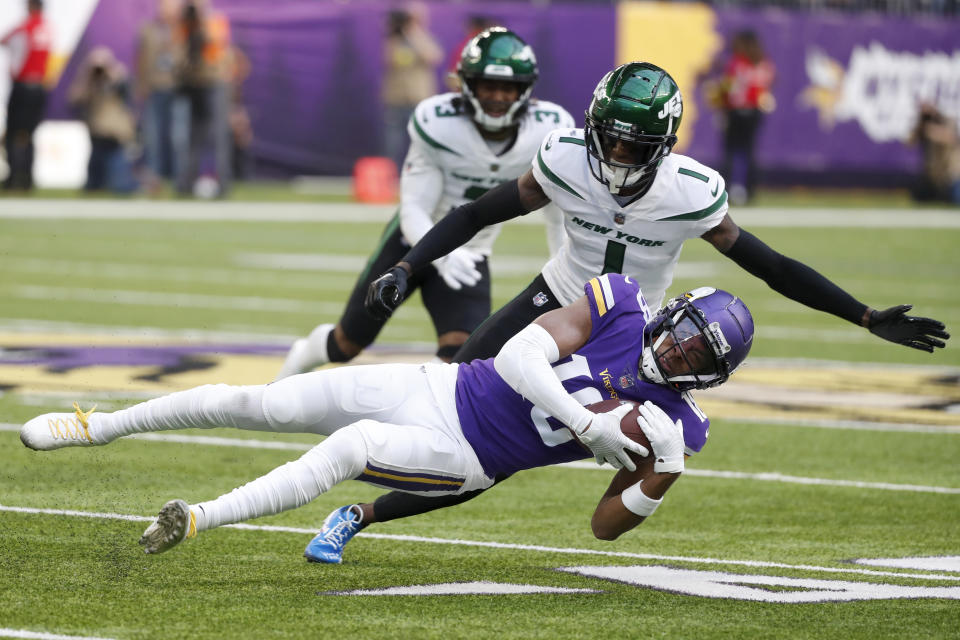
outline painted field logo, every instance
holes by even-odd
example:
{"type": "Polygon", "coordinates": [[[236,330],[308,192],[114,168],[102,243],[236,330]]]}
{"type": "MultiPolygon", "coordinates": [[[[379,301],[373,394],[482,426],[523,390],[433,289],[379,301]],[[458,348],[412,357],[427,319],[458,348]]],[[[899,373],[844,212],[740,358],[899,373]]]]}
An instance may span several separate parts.
{"type": "Polygon", "coordinates": [[[267,372],[276,367],[275,361],[283,354],[283,346],[275,344],[172,344],[153,339],[150,343],[138,343],[131,339],[117,339],[115,344],[96,344],[96,338],[90,339],[63,336],[60,340],[41,340],[34,344],[12,340],[0,342],[0,388],[29,392],[53,389],[78,392],[122,391],[160,393],[195,386],[213,378],[229,384],[249,384],[259,382],[267,372]],[[76,346],[85,342],[90,346],[76,346]]]}
{"type": "Polygon", "coordinates": [[[679,569],[660,566],[581,566],[560,568],[564,572],[685,595],[771,603],[795,603],[838,602],[867,600],[933,598],[960,599],[960,586],[919,587],[863,582],[798,578],[679,569]]]}
{"type": "MultiPolygon", "coordinates": [[[[960,586],[907,586],[874,582],[817,579],[693,570],[653,565],[591,566],[561,567],[555,570],[596,579],[688,596],[779,604],[792,604],[926,598],[960,600],[960,586]]],[[[331,591],[317,593],[323,595],[432,596],[437,595],[510,595],[552,593],[581,594],[598,594],[603,590],[525,584],[485,582],[468,582],[399,586],[371,590],[331,591]]],[[[854,563],[929,571],[940,571],[945,573],[928,575],[904,574],[876,574],[911,579],[923,578],[960,582],[960,555],[918,558],[859,559],[854,563]]]]}

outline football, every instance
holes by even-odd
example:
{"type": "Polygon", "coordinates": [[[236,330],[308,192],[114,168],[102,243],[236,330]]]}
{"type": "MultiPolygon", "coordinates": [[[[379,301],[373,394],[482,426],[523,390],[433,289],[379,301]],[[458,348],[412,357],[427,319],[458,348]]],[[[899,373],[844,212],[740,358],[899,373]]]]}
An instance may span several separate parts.
{"type": "MultiPolygon", "coordinates": [[[[586,408],[594,413],[606,413],[616,408],[623,403],[631,404],[634,408],[621,419],[620,427],[622,432],[632,440],[641,444],[649,450],[652,450],[649,441],[641,429],[637,421],[639,416],[638,403],[631,401],[623,401],[610,399],[588,405],[586,408]]],[[[631,453],[635,463],[652,459],[651,457],[643,458],[631,453]]]]}

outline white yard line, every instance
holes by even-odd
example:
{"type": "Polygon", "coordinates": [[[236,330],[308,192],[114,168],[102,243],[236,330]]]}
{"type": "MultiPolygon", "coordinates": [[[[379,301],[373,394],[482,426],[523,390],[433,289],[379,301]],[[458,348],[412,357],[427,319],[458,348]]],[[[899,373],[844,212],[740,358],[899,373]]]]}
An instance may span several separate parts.
{"type": "Polygon", "coordinates": [[[39,300],[75,301],[102,304],[116,304],[170,308],[180,307],[206,309],[230,309],[246,311],[260,311],[272,313],[299,313],[315,315],[334,315],[343,312],[343,303],[308,301],[298,299],[250,296],[229,296],[205,294],[172,293],[123,290],[17,285],[9,288],[8,298],[21,298],[39,300]]]}
{"type": "Polygon", "coordinates": [[[931,425],[844,420],[808,419],[789,417],[771,417],[761,418],[745,416],[717,418],[719,420],[736,421],[741,423],[772,424],[778,426],[870,431],[882,432],[932,433],[937,434],[960,434],[960,425],[945,425],[941,426],[931,425]]]}
{"type": "Polygon", "coordinates": [[[96,636],[86,636],[66,635],[53,633],[32,631],[20,629],[0,628],[0,638],[18,638],[40,640],[112,640],[96,636]]]}
{"type": "MultiPolygon", "coordinates": [[[[128,262],[95,262],[86,260],[21,258],[6,260],[0,259],[0,264],[5,262],[4,271],[11,276],[10,280],[23,280],[11,277],[14,273],[52,275],[70,274],[75,277],[128,280],[132,278],[144,278],[154,282],[225,285],[235,285],[239,282],[247,286],[277,285],[277,273],[253,269],[156,265],[128,262]]],[[[288,274],[283,275],[283,287],[289,289],[304,289],[316,291],[322,283],[314,274],[288,274]]],[[[331,256],[331,271],[337,271],[334,258],[356,258],[352,256],[331,256]]],[[[357,274],[362,267],[362,259],[358,259],[361,263],[359,268],[354,267],[352,262],[349,270],[357,274]]],[[[235,263],[243,268],[242,259],[235,259],[235,263]]]]}
{"type": "MultiPolygon", "coordinates": [[[[226,296],[222,295],[84,288],[74,288],[31,285],[11,285],[3,296],[6,300],[23,299],[64,302],[68,301],[107,305],[114,304],[120,305],[170,308],[175,307],[206,309],[232,309],[244,311],[261,311],[269,313],[291,313],[339,316],[345,307],[343,302],[308,301],[303,299],[245,296],[226,296]]],[[[764,340],[793,341],[805,337],[823,342],[846,344],[861,344],[876,342],[877,338],[865,331],[854,327],[831,330],[805,329],[801,327],[767,326],[757,328],[757,332],[764,340]]],[[[0,318],[0,331],[36,332],[35,327],[52,327],[65,332],[91,331],[181,335],[188,332],[194,335],[228,335],[228,332],[214,332],[199,330],[169,330],[147,327],[139,328],[111,327],[26,319],[0,318]]],[[[259,341],[271,341],[270,327],[263,327],[263,333],[257,334],[252,325],[247,335],[259,335],[259,341]]]]}
{"type": "Polygon", "coordinates": [[[214,343],[231,342],[288,344],[298,336],[266,328],[254,327],[243,330],[216,330],[189,328],[184,329],[149,327],[116,326],[34,319],[22,319],[0,318],[0,333],[29,334],[55,334],[63,336],[63,342],[68,343],[86,340],[91,336],[99,338],[125,338],[131,341],[140,340],[145,342],[176,341],[195,343],[214,343]]]}
{"type": "MultiPolygon", "coordinates": [[[[390,219],[398,205],[375,205],[348,203],[226,202],[115,200],[5,199],[0,219],[57,219],[142,220],[200,222],[227,220],[237,222],[302,223],[344,222],[384,222],[390,219]]],[[[925,228],[960,229],[960,219],[955,210],[944,209],[762,208],[736,209],[730,214],[740,224],[751,227],[770,227],[925,228]]],[[[520,216],[509,224],[543,225],[542,215],[520,216]]]]}
{"type": "MultiPolygon", "coordinates": [[[[903,573],[846,567],[842,568],[748,560],[734,560],[706,557],[681,556],[609,551],[579,548],[553,547],[537,545],[402,535],[359,532],[356,537],[397,541],[488,548],[574,555],[588,555],[646,560],[785,569],[832,573],[846,573],[863,575],[933,580],[960,581],[960,575],[909,573],[903,573]]],[[[0,505],[0,512],[7,512],[31,514],[147,522],[153,521],[154,517],[122,514],[0,505]]],[[[229,524],[224,527],[245,530],[315,535],[317,529],[277,526],[241,524],[229,524]]]]}
{"type": "MultiPolygon", "coordinates": [[[[721,479],[748,480],[824,486],[861,488],[878,490],[901,491],[921,493],[960,494],[960,488],[919,485],[912,485],[801,477],[768,472],[758,473],[696,469],[687,469],[684,473],[689,476],[716,478],[721,479]]],[[[261,440],[160,433],[146,433],[127,436],[133,439],[182,444],[234,447],[273,450],[307,451],[316,445],[312,444],[266,441],[261,440]]],[[[555,466],[581,470],[590,470],[613,471],[608,467],[603,467],[591,462],[571,462],[555,466]]],[[[9,423],[0,423],[0,431],[19,431],[20,425],[9,423]]]]}
{"type": "MultiPolygon", "coordinates": [[[[222,285],[235,285],[238,281],[251,286],[277,283],[276,270],[284,271],[283,288],[316,290],[322,282],[314,274],[322,272],[356,274],[362,271],[369,257],[368,253],[338,254],[317,252],[308,254],[292,253],[236,253],[230,258],[237,268],[197,267],[181,267],[165,265],[146,265],[142,263],[100,262],[60,258],[56,259],[20,258],[6,260],[0,257],[4,272],[11,275],[10,281],[20,281],[24,278],[13,278],[13,274],[69,275],[75,277],[126,280],[133,278],[146,278],[154,282],[195,283],[222,285]]],[[[497,277],[535,277],[547,261],[547,256],[528,257],[495,254],[490,263],[491,272],[497,277]]],[[[695,262],[687,261],[676,265],[675,278],[711,278],[722,265],[712,262],[695,262]]]]}

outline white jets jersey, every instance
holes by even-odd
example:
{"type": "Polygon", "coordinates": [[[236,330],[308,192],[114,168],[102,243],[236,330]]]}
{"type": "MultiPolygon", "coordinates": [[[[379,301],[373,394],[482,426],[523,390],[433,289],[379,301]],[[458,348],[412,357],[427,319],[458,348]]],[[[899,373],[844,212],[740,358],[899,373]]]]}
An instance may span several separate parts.
{"type": "Polygon", "coordinates": [[[659,308],[686,239],[698,237],[721,222],[728,209],[723,179],[717,172],[684,155],[670,154],[662,162],[652,186],[642,198],[622,207],[590,171],[582,128],[553,131],[544,141],[533,163],[533,175],[546,194],[562,212],[567,241],[543,268],[543,275],[548,285],[563,305],[570,304],[582,295],[584,282],[604,273],[622,273],[636,280],[652,308],[659,308]]]}
{"type": "MultiPolygon", "coordinates": [[[[401,227],[407,241],[414,245],[438,221],[456,207],[476,199],[492,188],[518,177],[527,171],[545,136],[554,129],[574,127],[574,122],[569,113],[559,105],[541,100],[531,100],[525,114],[520,118],[516,139],[506,152],[497,155],[480,134],[469,114],[454,105],[459,93],[447,93],[427,98],[418,104],[407,126],[412,146],[405,160],[401,178],[401,227]]],[[[466,246],[487,256],[491,253],[492,245],[500,230],[500,224],[482,229],[466,246]]]]}

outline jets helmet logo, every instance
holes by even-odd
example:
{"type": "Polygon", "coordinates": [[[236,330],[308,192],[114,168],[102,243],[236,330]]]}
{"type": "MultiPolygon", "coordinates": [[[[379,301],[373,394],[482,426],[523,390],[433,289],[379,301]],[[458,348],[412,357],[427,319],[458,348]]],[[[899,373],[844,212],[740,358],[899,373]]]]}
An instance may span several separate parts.
{"type": "Polygon", "coordinates": [[[682,100],[680,92],[678,90],[664,106],[662,110],[658,114],[658,118],[664,119],[670,116],[674,118],[679,118],[682,113],[682,100]]]}

